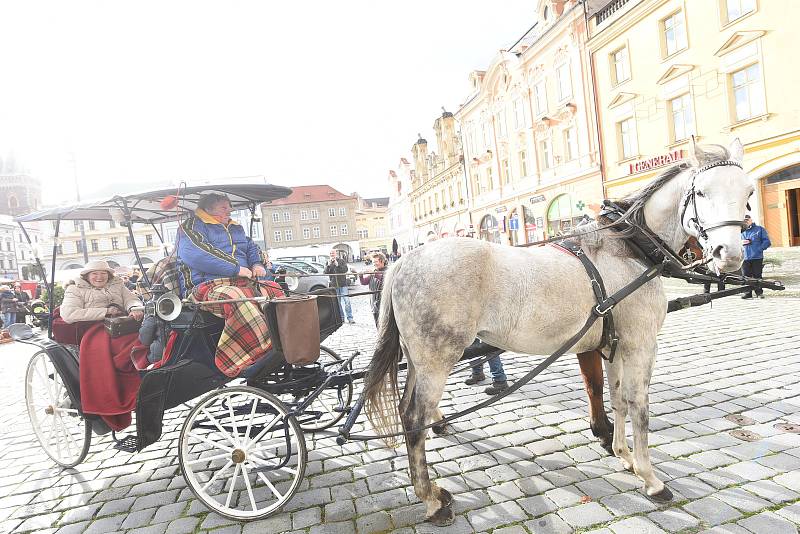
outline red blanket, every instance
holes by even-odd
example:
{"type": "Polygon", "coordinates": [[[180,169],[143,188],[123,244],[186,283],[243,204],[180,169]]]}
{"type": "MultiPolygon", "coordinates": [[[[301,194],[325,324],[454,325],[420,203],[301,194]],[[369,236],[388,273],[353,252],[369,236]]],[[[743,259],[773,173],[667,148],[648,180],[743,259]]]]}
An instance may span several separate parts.
{"type": "Polygon", "coordinates": [[[135,409],[137,393],[141,382],[140,377],[131,360],[131,349],[138,344],[138,334],[134,333],[112,339],[105,329],[103,323],[99,322],[88,329],[81,339],[80,348],[80,387],[82,408],[85,413],[100,415],[112,430],[119,431],[131,425],[131,412],[135,409]]]}

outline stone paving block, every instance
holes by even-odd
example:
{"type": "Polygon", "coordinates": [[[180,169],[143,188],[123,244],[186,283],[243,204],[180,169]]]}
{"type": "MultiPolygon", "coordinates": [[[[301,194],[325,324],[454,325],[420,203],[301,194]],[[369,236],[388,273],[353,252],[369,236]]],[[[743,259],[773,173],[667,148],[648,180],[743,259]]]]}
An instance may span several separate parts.
{"type": "Polygon", "coordinates": [[[779,472],[800,471],[800,458],[783,452],[757,459],[756,462],[771,468],[779,472]]]}
{"type": "Polygon", "coordinates": [[[380,511],[385,511],[407,505],[409,502],[406,493],[403,489],[399,488],[378,494],[372,494],[361,497],[355,499],[356,510],[359,515],[363,515],[380,511]]]}
{"type": "MultiPolygon", "coordinates": [[[[425,507],[420,503],[391,510],[389,513],[391,521],[395,528],[418,525],[424,521],[425,507]]],[[[326,519],[326,523],[330,521],[326,519]]]]}
{"type": "Polygon", "coordinates": [[[182,512],[188,505],[184,502],[176,502],[158,507],[152,520],[153,523],[169,522],[182,516],[182,512]]]}
{"type": "Polygon", "coordinates": [[[145,509],[131,512],[127,514],[121,526],[124,529],[131,529],[149,525],[156,512],[155,507],[150,509],[145,509]]]}
{"type": "Polygon", "coordinates": [[[66,510],[64,512],[59,521],[59,524],[64,525],[70,523],[88,521],[94,518],[96,513],[102,506],[99,504],[86,504],[82,506],[66,510]]]}
{"type": "Polygon", "coordinates": [[[126,514],[120,514],[114,516],[106,517],[93,521],[84,532],[87,534],[107,534],[119,530],[127,516],[126,514]]]}
{"type": "Polygon", "coordinates": [[[492,505],[478,510],[474,510],[467,513],[467,519],[476,531],[481,531],[527,519],[525,511],[516,503],[509,501],[502,503],[492,505]]]}
{"type": "Polygon", "coordinates": [[[435,526],[430,523],[421,523],[414,528],[416,534],[444,534],[445,532],[448,534],[467,534],[475,532],[465,516],[456,516],[454,523],[448,527],[444,528],[435,526]]]}
{"type": "Polygon", "coordinates": [[[596,502],[591,502],[567,508],[560,509],[557,513],[566,523],[575,528],[585,528],[600,523],[604,523],[614,518],[606,509],[596,502]]]}
{"type": "Polygon", "coordinates": [[[794,491],[800,491],[800,470],[788,472],[777,476],[772,479],[779,484],[788,488],[794,491]]]}
{"type": "Polygon", "coordinates": [[[476,510],[491,505],[492,502],[487,492],[482,490],[476,490],[460,494],[454,498],[454,502],[453,509],[456,514],[460,514],[472,510],[476,510]]]}
{"type": "Polygon", "coordinates": [[[209,512],[205,517],[200,525],[200,528],[205,529],[212,529],[217,528],[221,526],[229,525],[235,522],[235,520],[223,516],[215,512],[209,512]]]}
{"type": "Polygon", "coordinates": [[[714,497],[744,512],[754,512],[772,506],[772,503],[741,488],[730,488],[717,492],[714,497]]]}
{"type": "Polygon", "coordinates": [[[741,513],[727,504],[719,500],[712,497],[707,497],[689,503],[683,506],[683,509],[699,518],[702,521],[713,526],[730,521],[741,517],[741,513]]]}
{"type": "Polygon", "coordinates": [[[601,478],[595,478],[576,483],[576,487],[582,492],[596,501],[605,496],[618,493],[617,489],[605,480],[601,478]]]}
{"type": "Polygon", "coordinates": [[[544,439],[528,444],[527,447],[535,457],[542,456],[564,450],[565,448],[564,444],[557,439],[544,439]]]}
{"type": "Polygon", "coordinates": [[[779,516],[772,512],[768,511],[743,519],[736,523],[757,534],[765,533],[774,534],[797,534],[798,529],[796,525],[786,519],[779,516]]]}
{"type": "Polygon", "coordinates": [[[485,470],[486,474],[496,483],[506,482],[516,480],[520,478],[520,476],[510,465],[498,465],[485,470]]]}
{"type": "Polygon", "coordinates": [[[556,514],[551,514],[523,523],[529,532],[539,534],[571,534],[574,530],[571,526],[566,523],[563,519],[556,514]]]}
{"type": "Polygon", "coordinates": [[[587,476],[575,467],[565,467],[567,468],[543,472],[542,476],[551,482],[554,486],[559,487],[574,484],[581,481],[586,480],[587,476]]]}
{"type": "Polygon", "coordinates": [[[392,530],[392,524],[390,516],[387,512],[378,512],[358,517],[356,521],[356,531],[360,534],[370,534],[382,532],[387,532],[392,530]]]}
{"type": "Polygon", "coordinates": [[[469,489],[477,489],[486,488],[495,484],[491,477],[483,471],[474,471],[463,474],[463,478],[466,484],[469,489]]]}
{"type": "MultiPolygon", "coordinates": [[[[80,534],[84,532],[86,528],[89,524],[89,521],[83,521],[81,522],[68,524],[59,528],[56,532],[56,534],[80,534]]],[[[2,525],[0,525],[0,532],[11,532],[9,531],[4,531],[2,525]]]]}
{"type": "Polygon", "coordinates": [[[800,499],[800,494],[781,485],[773,481],[767,480],[763,480],[745,484],[741,487],[746,490],[774,503],[781,503],[800,499]]]}
{"type": "Polygon", "coordinates": [[[611,495],[603,498],[600,501],[611,513],[617,516],[624,516],[652,511],[656,509],[656,505],[641,493],[635,491],[615,495],[611,495]]]}
{"type": "Polygon", "coordinates": [[[576,486],[568,486],[545,491],[544,496],[556,504],[560,508],[571,506],[580,503],[583,496],[583,493],[576,486]]]}
{"type": "Polygon", "coordinates": [[[650,513],[647,517],[664,529],[669,532],[676,532],[684,530],[688,530],[700,524],[699,520],[693,516],[678,508],[669,508],[671,509],[657,511],[650,513]]]}
{"type": "Polygon", "coordinates": [[[14,530],[17,532],[25,532],[32,531],[39,532],[49,528],[54,528],[61,513],[52,513],[50,514],[42,514],[27,518],[14,530]]]}
{"type": "Polygon", "coordinates": [[[310,526],[318,524],[322,521],[322,507],[313,507],[291,513],[292,521],[292,527],[297,530],[304,529],[310,526]]]}
{"type": "Polygon", "coordinates": [[[677,491],[682,497],[689,499],[693,499],[707,496],[715,492],[715,488],[707,484],[701,480],[695,477],[685,477],[674,480],[671,480],[668,485],[673,492],[677,491]]]}
{"type": "Polygon", "coordinates": [[[687,459],[702,466],[709,469],[729,465],[739,461],[734,458],[717,451],[707,451],[691,455],[687,459]]]}
{"type": "Polygon", "coordinates": [[[609,527],[614,534],[665,534],[665,531],[645,517],[640,516],[638,517],[632,517],[613,523],[609,527]]]}
{"type": "Polygon", "coordinates": [[[281,514],[263,519],[258,521],[247,522],[244,525],[242,534],[260,534],[274,532],[286,532],[291,530],[291,519],[289,513],[281,513],[281,514]]]}
{"type": "Polygon", "coordinates": [[[369,490],[365,481],[361,480],[351,483],[334,486],[330,489],[333,501],[337,501],[343,499],[362,497],[369,494],[369,490]]]}
{"type": "Polygon", "coordinates": [[[794,504],[788,505],[775,511],[778,515],[796,524],[800,524],[800,503],[796,503],[794,504]]]}
{"type": "Polygon", "coordinates": [[[515,500],[524,497],[524,493],[519,488],[519,487],[512,482],[506,482],[496,486],[491,486],[487,488],[487,492],[492,501],[496,503],[503,502],[509,500],[515,500]]]}
{"type": "Polygon", "coordinates": [[[195,517],[185,517],[174,520],[168,524],[164,534],[193,534],[198,526],[200,519],[195,517]]]}
{"type": "Polygon", "coordinates": [[[106,516],[113,515],[129,511],[136,500],[135,496],[127,498],[105,502],[96,515],[98,518],[106,516]]]}
{"type": "Polygon", "coordinates": [[[316,525],[310,528],[309,534],[356,534],[355,525],[353,521],[344,521],[342,522],[328,523],[320,525],[316,525]]]}
{"type": "Polygon", "coordinates": [[[778,474],[775,470],[760,464],[754,461],[744,461],[721,468],[717,470],[718,472],[731,473],[748,481],[752,481],[766,479],[770,478],[778,474]]]}
{"type": "Polygon", "coordinates": [[[520,498],[517,502],[525,511],[529,516],[535,517],[547,514],[555,511],[559,508],[554,502],[545,496],[540,495],[521,499],[520,498]]]}
{"type": "Polygon", "coordinates": [[[527,531],[523,527],[518,525],[513,525],[515,526],[504,527],[497,529],[493,530],[491,534],[527,534],[527,531]]]}

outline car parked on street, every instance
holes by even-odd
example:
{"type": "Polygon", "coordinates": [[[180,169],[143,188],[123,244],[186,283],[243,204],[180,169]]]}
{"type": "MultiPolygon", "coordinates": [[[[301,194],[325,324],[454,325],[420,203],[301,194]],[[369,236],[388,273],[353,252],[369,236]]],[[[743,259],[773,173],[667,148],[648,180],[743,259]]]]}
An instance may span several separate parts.
{"type": "Polygon", "coordinates": [[[327,288],[329,280],[327,275],[310,273],[293,265],[287,263],[272,261],[273,268],[277,271],[281,269],[285,270],[285,274],[276,275],[276,281],[280,284],[280,277],[284,277],[284,281],[288,290],[300,293],[308,293],[318,289],[327,288]]]}

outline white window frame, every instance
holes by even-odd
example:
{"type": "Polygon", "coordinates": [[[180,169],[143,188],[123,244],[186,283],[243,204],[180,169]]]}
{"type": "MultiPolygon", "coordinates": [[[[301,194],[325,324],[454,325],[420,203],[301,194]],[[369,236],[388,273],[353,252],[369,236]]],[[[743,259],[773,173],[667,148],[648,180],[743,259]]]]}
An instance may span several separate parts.
{"type": "Polygon", "coordinates": [[[571,161],[577,159],[579,155],[578,145],[577,128],[576,126],[571,126],[564,129],[563,133],[564,143],[564,151],[565,161],[571,161]]]}
{"type": "Polygon", "coordinates": [[[674,12],[660,21],[660,28],[663,50],[663,56],[668,57],[688,48],[688,40],[686,30],[686,24],[684,14],[682,9],[674,12]],[[668,37],[672,31],[672,38],[668,37]]]}
{"type": "Polygon", "coordinates": [[[338,229],[337,225],[330,225],[329,229],[331,238],[332,237],[337,237],[338,235],[338,229]]]}
{"type": "Polygon", "coordinates": [[[631,79],[629,52],[627,44],[612,52],[609,56],[613,85],[615,86],[625,82],[631,79]]]}
{"type": "Polygon", "coordinates": [[[284,211],[283,214],[283,221],[286,222],[290,222],[291,220],[291,216],[290,211],[284,211]]]}
{"type": "Polygon", "coordinates": [[[559,99],[560,103],[570,98],[573,94],[572,82],[571,63],[568,61],[557,67],[556,72],[557,83],[559,99]]]}
{"type": "Polygon", "coordinates": [[[694,121],[694,114],[691,96],[688,92],[671,99],[668,103],[669,108],[670,124],[673,142],[676,142],[687,139],[696,133],[696,129],[694,121]]]}
{"type": "Polygon", "coordinates": [[[280,214],[277,212],[273,212],[272,215],[272,222],[275,223],[279,223],[280,221],[280,214]]]}
{"type": "Polygon", "coordinates": [[[303,221],[307,221],[308,219],[308,210],[301,210],[300,213],[300,220],[303,221]]]}
{"type": "Polygon", "coordinates": [[[513,99],[512,104],[513,113],[514,119],[514,126],[516,130],[523,129],[526,125],[524,103],[523,99],[518,96],[513,99]]]}
{"type": "Polygon", "coordinates": [[[284,237],[285,241],[292,241],[293,239],[293,233],[292,229],[286,229],[284,233],[284,237]]]}
{"type": "Polygon", "coordinates": [[[758,7],[757,4],[757,0],[722,0],[722,8],[724,11],[724,19],[726,24],[736,21],[756,11],[758,7]],[[731,7],[735,4],[738,8],[739,14],[735,16],[731,16],[731,7]],[[746,6],[750,6],[748,10],[746,6]]]}
{"type": "Polygon", "coordinates": [[[756,62],[730,73],[730,81],[733,116],[735,122],[741,122],[766,114],[766,101],[762,73],[762,67],[760,62],[756,62]],[[740,93],[746,95],[747,101],[747,105],[746,116],[740,115],[740,111],[745,111],[737,103],[737,97],[740,93]],[[736,77],[743,72],[747,79],[742,83],[736,85],[736,77]]]}
{"type": "Polygon", "coordinates": [[[542,159],[542,170],[549,170],[555,167],[553,154],[552,139],[547,137],[539,141],[539,143],[542,159]]]}
{"type": "Polygon", "coordinates": [[[347,235],[348,235],[348,225],[346,224],[341,224],[340,227],[340,235],[344,236],[347,235]]]}
{"type": "Polygon", "coordinates": [[[311,220],[318,220],[319,218],[319,211],[316,209],[312,209],[310,214],[311,216],[311,220]]]}
{"type": "Polygon", "coordinates": [[[321,236],[321,231],[319,226],[316,226],[312,228],[312,234],[314,238],[320,238],[321,236]]]}
{"type": "Polygon", "coordinates": [[[541,80],[535,84],[533,89],[534,95],[535,111],[537,117],[545,114],[548,107],[546,85],[545,80],[541,80]]]}
{"type": "Polygon", "coordinates": [[[311,237],[311,232],[310,228],[303,228],[302,231],[303,239],[310,239],[311,237]]]}
{"type": "Polygon", "coordinates": [[[273,236],[273,241],[276,242],[281,242],[282,235],[282,231],[278,230],[275,230],[273,236]]]}
{"type": "Polygon", "coordinates": [[[335,217],[336,215],[336,208],[329,208],[328,211],[329,217],[335,217]]]}
{"type": "Polygon", "coordinates": [[[518,158],[520,169],[520,177],[522,178],[527,177],[528,173],[527,164],[528,166],[527,157],[527,150],[520,150],[518,153],[518,158]]]}
{"type": "Polygon", "coordinates": [[[638,144],[637,131],[635,117],[632,116],[617,122],[617,132],[619,148],[619,155],[621,160],[625,160],[633,158],[638,155],[638,144]]]}

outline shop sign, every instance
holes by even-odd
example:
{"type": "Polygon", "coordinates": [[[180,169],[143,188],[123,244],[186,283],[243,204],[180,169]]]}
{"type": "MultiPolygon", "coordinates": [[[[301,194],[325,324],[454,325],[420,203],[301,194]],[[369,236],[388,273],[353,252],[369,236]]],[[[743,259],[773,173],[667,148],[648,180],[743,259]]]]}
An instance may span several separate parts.
{"type": "Polygon", "coordinates": [[[535,223],[537,227],[544,227],[543,220],[543,218],[541,217],[536,217],[536,219],[535,223]]]}
{"type": "Polygon", "coordinates": [[[532,204],[543,202],[546,200],[545,196],[540,194],[529,198],[529,202],[532,204]]]}
{"type": "Polygon", "coordinates": [[[500,206],[496,208],[496,213],[502,213],[507,211],[507,206],[500,206]]]}
{"type": "Polygon", "coordinates": [[[519,219],[518,214],[515,214],[511,216],[509,223],[510,225],[510,229],[514,231],[519,230],[519,219]]]}
{"type": "Polygon", "coordinates": [[[684,158],[684,150],[675,150],[671,152],[629,164],[629,174],[634,174],[644,172],[649,170],[676,163],[684,158]]]}

